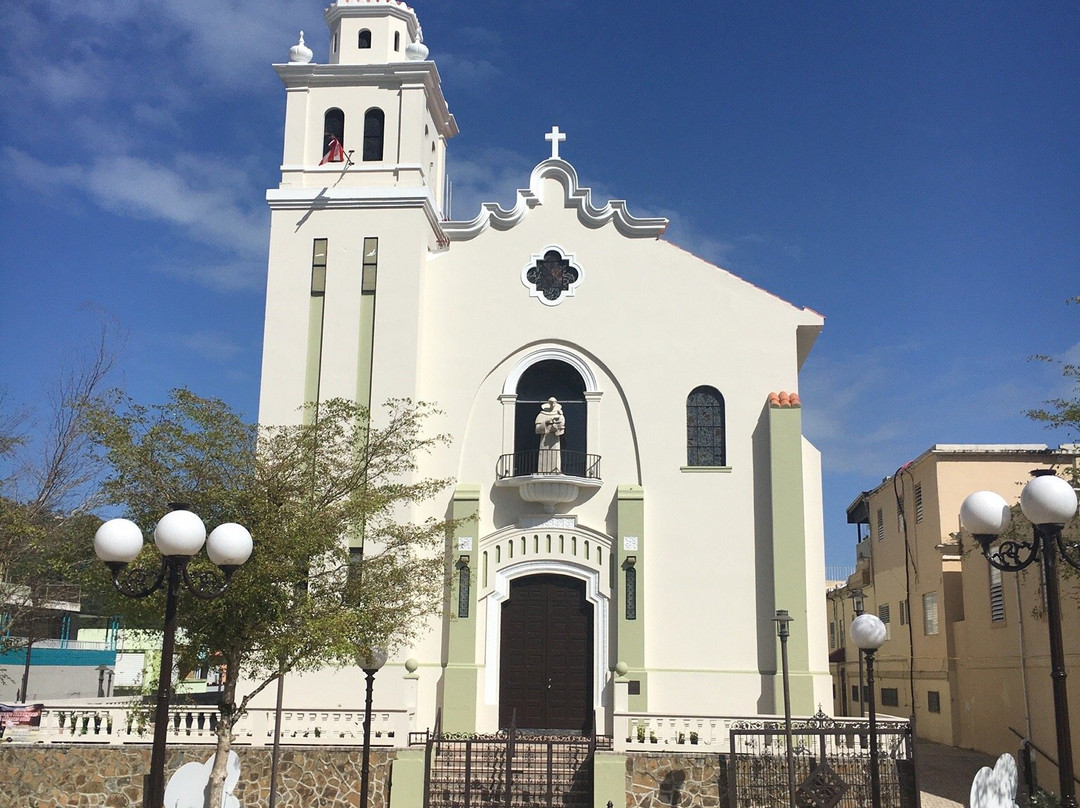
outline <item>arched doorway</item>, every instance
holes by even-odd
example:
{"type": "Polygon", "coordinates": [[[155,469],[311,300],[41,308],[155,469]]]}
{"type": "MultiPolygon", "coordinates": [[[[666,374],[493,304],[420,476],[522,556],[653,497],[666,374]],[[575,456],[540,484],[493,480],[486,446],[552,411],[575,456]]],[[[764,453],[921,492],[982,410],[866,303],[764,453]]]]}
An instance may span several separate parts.
{"type": "Polygon", "coordinates": [[[593,606],[587,599],[585,582],[575,578],[552,574],[537,574],[511,580],[509,599],[502,603],[500,650],[499,727],[508,727],[514,718],[518,728],[564,730],[586,733],[592,730],[593,606]]]}

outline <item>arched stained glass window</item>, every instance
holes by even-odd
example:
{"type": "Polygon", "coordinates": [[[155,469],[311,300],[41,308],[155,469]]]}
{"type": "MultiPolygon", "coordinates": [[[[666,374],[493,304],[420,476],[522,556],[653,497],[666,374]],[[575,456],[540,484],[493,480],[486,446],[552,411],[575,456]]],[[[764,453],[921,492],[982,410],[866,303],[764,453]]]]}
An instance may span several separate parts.
{"type": "Polygon", "coordinates": [[[709,386],[701,386],[694,389],[687,398],[687,465],[694,467],[726,467],[726,444],[724,402],[723,397],[717,389],[709,386]]]}
{"type": "Polygon", "coordinates": [[[367,29],[364,29],[359,32],[358,39],[358,45],[359,49],[370,49],[372,46],[372,38],[371,31],[367,29]]]}
{"type": "Polygon", "coordinates": [[[365,114],[364,125],[363,161],[381,161],[383,157],[384,135],[385,116],[382,110],[377,108],[371,108],[365,114]]]}

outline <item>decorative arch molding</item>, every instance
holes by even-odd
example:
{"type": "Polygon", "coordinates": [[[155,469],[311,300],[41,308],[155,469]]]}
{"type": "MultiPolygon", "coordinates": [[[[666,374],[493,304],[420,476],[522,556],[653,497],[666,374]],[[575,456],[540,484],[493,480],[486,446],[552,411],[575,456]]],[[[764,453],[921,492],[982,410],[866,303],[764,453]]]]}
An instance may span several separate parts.
{"type": "Polygon", "coordinates": [[[505,566],[495,572],[493,590],[485,596],[487,614],[485,652],[485,704],[496,707],[499,703],[502,603],[509,599],[510,583],[516,578],[545,573],[572,577],[584,581],[587,601],[593,605],[593,710],[601,708],[607,678],[609,597],[601,591],[601,570],[564,560],[548,559],[534,559],[505,566]]]}
{"type": "Polygon", "coordinates": [[[558,346],[551,346],[528,353],[517,362],[507,375],[502,390],[502,396],[516,396],[517,386],[523,373],[531,366],[546,360],[556,360],[561,361],[573,367],[581,376],[585,384],[585,394],[600,394],[597,379],[588,362],[578,354],[566,348],[558,346]]]}
{"type": "Polygon", "coordinates": [[[542,204],[542,182],[548,178],[556,179],[564,189],[564,206],[575,208],[580,221],[587,227],[598,228],[611,222],[622,235],[633,238],[659,238],[665,231],[669,221],[665,218],[636,218],[627,211],[625,200],[612,200],[600,207],[593,204],[590,188],[581,187],[575,170],[571,164],[559,158],[550,158],[538,164],[532,171],[528,189],[518,189],[516,203],[512,209],[504,210],[499,203],[483,203],[479,214],[472,221],[444,222],[444,229],[451,241],[462,241],[474,238],[490,227],[499,230],[509,230],[521,221],[530,209],[542,204]]]}

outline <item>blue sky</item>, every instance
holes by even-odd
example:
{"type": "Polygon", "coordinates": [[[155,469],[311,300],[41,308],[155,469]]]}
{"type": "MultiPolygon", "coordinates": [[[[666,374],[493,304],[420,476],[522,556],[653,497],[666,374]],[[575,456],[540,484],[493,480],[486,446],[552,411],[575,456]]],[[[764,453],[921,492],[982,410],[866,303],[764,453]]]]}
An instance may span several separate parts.
{"type": "MultiPolygon", "coordinates": [[[[542,135],[555,123],[569,135],[561,151],[600,198],[626,198],[632,214],[668,216],[668,239],[797,304],[825,314],[826,326],[800,380],[806,434],[823,451],[827,562],[852,564],[855,533],[843,513],[851,499],[936,442],[1061,442],[1075,437],[1046,431],[1022,416],[1023,409],[1068,391],[1057,370],[1027,359],[1038,352],[1080,361],[1080,309],[1064,302],[1080,292],[1080,8],[1077,2],[866,3],[862,2],[627,3],[550,0],[417,0],[417,12],[462,133],[449,144],[455,218],[472,218],[481,200],[508,202],[549,148],[542,135]]],[[[285,93],[273,70],[303,28],[317,61],[326,61],[328,35],[316,0],[80,0],[17,0],[6,5],[0,24],[7,57],[0,69],[0,159],[4,248],[0,253],[0,373],[8,404],[39,408],[60,367],[94,338],[102,315],[126,334],[116,381],[144,402],[161,401],[177,385],[223,398],[250,415],[256,413],[268,220],[264,189],[277,185],[285,93]]]]}

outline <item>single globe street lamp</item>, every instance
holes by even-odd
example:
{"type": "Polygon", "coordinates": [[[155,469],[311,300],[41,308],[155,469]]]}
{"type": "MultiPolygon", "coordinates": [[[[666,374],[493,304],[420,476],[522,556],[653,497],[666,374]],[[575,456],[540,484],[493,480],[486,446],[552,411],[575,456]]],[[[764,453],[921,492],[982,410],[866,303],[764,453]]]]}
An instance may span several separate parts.
{"type": "Polygon", "coordinates": [[[234,523],[225,523],[214,529],[208,537],[202,520],[184,505],[172,504],[172,510],[160,519],[154,531],[154,541],[161,555],[160,569],[128,568],[143,548],[143,531],[132,521],[120,518],[108,520],[99,527],[94,538],[95,553],[111,571],[115,589],[130,598],[144,598],[166,586],[166,603],[150,771],[145,781],[143,808],[163,808],[165,784],[164,772],[169,708],[169,697],[175,640],[177,604],[181,580],[192,594],[203,600],[215,599],[224,592],[237,568],[247,561],[253,549],[252,537],[246,528],[234,523]],[[223,582],[211,573],[197,573],[189,570],[189,563],[205,544],[210,559],[224,574],[223,582]]]}
{"type": "Polygon", "coordinates": [[[876,709],[873,666],[875,653],[886,640],[886,627],[878,616],[871,614],[862,614],[852,621],[850,627],[850,637],[854,644],[863,651],[866,661],[866,673],[868,697],[871,770],[871,808],[880,808],[881,802],[878,756],[879,752],[876,719],[876,709]]]}
{"type": "Polygon", "coordinates": [[[1052,470],[1041,469],[1032,472],[1033,479],[1025,485],[1020,498],[1021,510],[1033,526],[1032,540],[998,539],[1011,522],[1011,510],[1004,498],[992,491],[978,491],[967,497],[961,505],[960,518],[962,526],[973,535],[987,561],[998,570],[1018,572],[1040,560],[1045,591],[1058,759],[1060,805],[1064,808],[1077,808],[1074,781],[1069,709],[1067,701],[1065,658],[1062,636],[1060,595],[1057,567],[1058,553],[1071,566],[1080,569],[1080,543],[1063,541],[1063,527],[1077,511],[1077,493],[1066,480],[1056,476],[1052,470]]]}
{"type": "Polygon", "coordinates": [[[793,619],[787,610],[776,610],[773,620],[776,624],[778,636],[780,641],[782,660],[782,673],[786,744],[787,748],[786,758],[788,785],[789,808],[796,808],[794,760],[790,695],[789,670],[787,643],[790,633],[790,623],[793,619]]]}
{"type": "Polygon", "coordinates": [[[368,808],[370,760],[370,742],[373,687],[375,675],[386,663],[388,656],[387,649],[380,647],[369,647],[357,653],[357,661],[366,676],[366,695],[364,717],[360,804],[360,808],[368,808]]]}
{"type": "MultiPolygon", "coordinates": [[[[849,597],[852,602],[852,606],[855,617],[861,616],[864,612],[864,591],[860,588],[855,588],[850,590],[849,597]]],[[[865,701],[864,697],[863,678],[863,660],[862,655],[857,653],[858,665],[858,695],[859,713],[860,717],[864,715],[864,705],[865,701]]]]}

